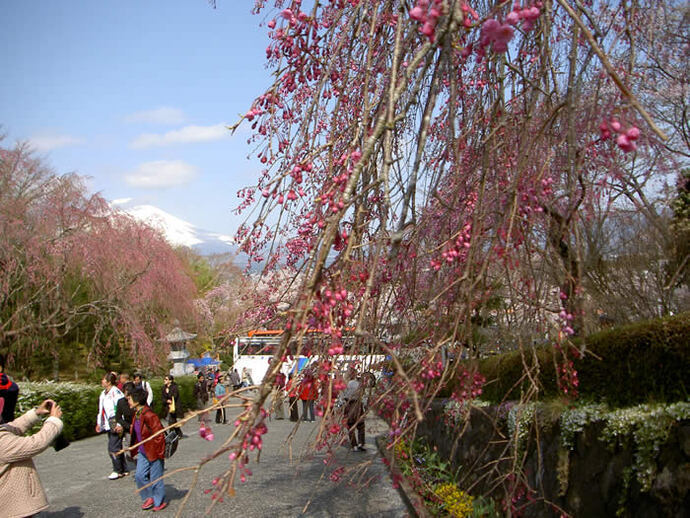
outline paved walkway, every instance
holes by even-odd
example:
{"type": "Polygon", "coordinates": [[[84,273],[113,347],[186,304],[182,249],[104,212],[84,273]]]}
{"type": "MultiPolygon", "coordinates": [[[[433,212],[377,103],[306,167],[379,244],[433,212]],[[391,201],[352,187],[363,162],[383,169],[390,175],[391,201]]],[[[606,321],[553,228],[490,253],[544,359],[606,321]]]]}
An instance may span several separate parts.
{"type": "MultiPolygon", "coordinates": [[[[305,446],[314,438],[319,423],[301,423],[290,451],[284,441],[294,424],[287,420],[272,420],[269,424],[269,431],[264,437],[264,445],[259,464],[253,456],[249,466],[253,473],[246,483],[237,483],[235,497],[227,497],[213,508],[210,516],[239,516],[243,518],[308,516],[315,517],[404,517],[409,513],[400,495],[394,488],[374,443],[375,436],[385,431],[385,423],[373,418],[367,420],[367,453],[352,452],[343,446],[338,449],[335,465],[325,466],[325,454],[307,454],[305,446]],[[342,482],[335,484],[328,477],[337,466],[345,466],[342,482]]],[[[106,479],[112,468],[106,452],[106,437],[97,436],[72,443],[67,449],[57,452],[50,448],[35,459],[37,467],[51,506],[48,511],[38,514],[39,518],[126,517],[141,517],[148,513],[158,516],[175,516],[190,487],[194,472],[190,470],[174,474],[166,480],[166,493],[170,506],[161,512],[142,511],[140,497],[136,494],[133,475],[114,481],[106,479]]],[[[183,429],[190,436],[182,440],[176,454],[166,462],[166,472],[194,464],[214,451],[232,432],[234,425],[212,425],[216,438],[212,443],[199,438],[197,422],[189,422],[183,429]]],[[[198,485],[194,488],[181,514],[185,517],[204,517],[211,502],[210,495],[204,493],[215,476],[224,472],[230,463],[224,454],[202,468],[198,485]]]]}

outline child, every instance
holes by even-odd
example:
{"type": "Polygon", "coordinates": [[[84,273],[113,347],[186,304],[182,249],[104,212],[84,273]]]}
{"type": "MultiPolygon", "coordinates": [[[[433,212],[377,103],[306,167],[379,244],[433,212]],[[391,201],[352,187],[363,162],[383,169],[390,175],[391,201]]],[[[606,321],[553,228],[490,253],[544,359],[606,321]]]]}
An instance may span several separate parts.
{"type": "MultiPolygon", "coordinates": [[[[156,480],[151,486],[143,489],[140,493],[143,502],[141,508],[145,510],[152,509],[158,512],[166,507],[164,482],[161,478],[164,472],[165,442],[164,434],[161,433],[149,441],[140,445],[132,452],[132,457],[137,457],[137,464],[135,478],[138,489],[156,480]]],[[[131,443],[135,444],[147,439],[163,428],[159,418],[147,404],[147,391],[141,388],[135,388],[128,397],[128,401],[134,413],[134,417],[131,428],[131,443]]]]}

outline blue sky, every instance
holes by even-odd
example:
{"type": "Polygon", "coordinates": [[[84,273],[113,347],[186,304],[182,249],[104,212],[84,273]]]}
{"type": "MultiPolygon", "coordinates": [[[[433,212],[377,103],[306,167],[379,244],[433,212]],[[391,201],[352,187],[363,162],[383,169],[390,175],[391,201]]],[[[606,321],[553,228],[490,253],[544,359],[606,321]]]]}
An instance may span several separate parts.
{"type": "Polygon", "coordinates": [[[254,183],[261,164],[255,159],[249,160],[248,128],[244,126],[233,136],[222,125],[235,123],[272,81],[265,67],[265,48],[269,44],[264,12],[259,16],[250,15],[254,0],[218,0],[215,10],[204,0],[120,0],[116,2],[87,0],[16,0],[4,3],[0,24],[0,70],[0,124],[6,136],[5,147],[19,140],[29,140],[58,173],[74,172],[90,178],[88,188],[111,200],[131,199],[129,205],[152,204],[205,230],[232,234],[242,220],[230,211],[237,205],[237,189],[254,183]]]}

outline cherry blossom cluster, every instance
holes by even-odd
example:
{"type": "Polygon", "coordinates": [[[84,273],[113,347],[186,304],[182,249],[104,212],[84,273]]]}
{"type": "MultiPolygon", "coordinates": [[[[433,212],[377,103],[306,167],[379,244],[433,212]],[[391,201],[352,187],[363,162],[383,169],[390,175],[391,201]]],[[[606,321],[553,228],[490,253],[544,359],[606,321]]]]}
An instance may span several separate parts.
{"type": "Polygon", "coordinates": [[[506,16],[505,21],[509,24],[515,26],[522,22],[521,28],[525,31],[529,31],[533,29],[535,24],[541,13],[540,10],[543,5],[541,1],[537,1],[534,5],[530,6],[521,7],[518,2],[515,3],[511,12],[506,16]]]}
{"type": "Polygon", "coordinates": [[[624,130],[620,122],[613,118],[611,121],[603,121],[599,127],[600,133],[602,140],[607,140],[612,136],[612,132],[617,134],[616,141],[616,145],[625,152],[631,152],[636,150],[637,146],[636,142],[641,134],[639,130],[635,125],[631,126],[626,130],[624,130]]]}
{"type": "Polygon", "coordinates": [[[558,366],[559,384],[563,393],[573,398],[577,398],[578,394],[579,379],[577,370],[575,369],[573,361],[568,358],[563,364],[558,366]]]}
{"type": "Polygon", "coordinates": [[[501,23],[497,20],[492,18],[485,21],[482,25],[481,34],[479,42],[479,47],[482,51],[490,45],[492,45],[493,52],[501,53],[506,52],[508,48],[508,44],[514,35],[514,28],[508,23],[501,23]]]}
{"type": "Polygon", "coordinates": [[[456,375],[459,380],[458,389],[451,394],[451,398],[459,402],[476,399],[482,394],[483,388],[482,388],[486,381],[485,377],[478,371],[471,372],[462,366],[460,366],[456,375]]]}
{"type": "Polygon", "coordinates": [[[248,449],[250,451],[254,451],[254,449],[261,450],[263,443],[262,437],[268,430],[266,425],[263,420],[249,430],[245,436],[242,446],[244,449],[248,449]]]}
{"type": "MultiPolygon", "coordinates": [[[[526,32],[532,30],[540,14],[541,2],[537,2],[534,6],[521,8],[518,2],[515,4],[512,11],[506,16],[503,23],[495,18],[489,18],[482,24],[477,51],[477,59],[479,60],[485,55],[487,47],[491,46],[492,50],[497,53],[503,53],[507,51],[509,42],[514,38],[514,27],[521,23],[522,30],[526,32]]],[[[468,56],[471,49],[468,45],[463,54],[463,58],[468,56]]]]}
{"type": "Polygon", "coordinates": [[[203,439],[207,440],[208,441],[213,441],[215,437],[214,433],[212,431],[211,427],[206,425],[204,422],[201,422],[199,430],[199,436],[203,439]]]}
{"type": "Polygon", "coordinates": [[[432,42],[434,41],[437,22],[443,13],[444,5],[443,0],[417,0],[415,7],[410,10],[409,17],[423,24],[419,31],[423,34],[432,42]]]}
{"type": "Polygon", "coordinates": [[[325,288],[316,294],[316,299],[313,304],[310,312],[312,316],[309,322],[310,326],[334,338],[334,342],[329,349],[329,354],[340,354],[344,350],[340,341],[343,335],[341,327],[346,325],[354,310],[354,305],[349,299],[350,294],[346,288],[342,287],[325,288]]]}
{"type": "Polygon", "coordinates": [[[439,377],[443,374],[443,364],[441,360],[433,361],[428,361],[427,359],[423,359],[421,363],[421,371],[420,375],[422,379],[428,380],[432,380],[439,377]]]}

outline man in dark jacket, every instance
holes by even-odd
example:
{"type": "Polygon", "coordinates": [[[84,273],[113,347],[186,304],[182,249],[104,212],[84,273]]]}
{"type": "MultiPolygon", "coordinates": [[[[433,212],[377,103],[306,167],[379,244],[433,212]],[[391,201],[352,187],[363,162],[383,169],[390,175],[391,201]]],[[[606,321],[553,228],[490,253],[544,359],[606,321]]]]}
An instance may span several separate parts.
{"type": "MultiPolygon", "coordinates": [[[[163,432],[137,447],[132,451],[132,457],[137,457],[137,465],[135,479],[138,489],[152,482],[154,483],[139,492],[143,502],[141,508],[145,510],[152,509],[157,512],[168,506],[165,500],[165,488],[163,480],[165,451],[165,438],[163,432]]],[[[144,441],[163,429],[160,419],[146,404],[147,398],[147,391],[137,388],[127,398],[131,408],[134,412],[134,416],[130,430],[132,446],[144,441]]]]}
{"type": "MultiPolygon", "coordinates": [[[[124,443],[124,435],[130,432],[133,416],[133,411],[130,407],[127,396],[129,396],[133,391],[135,387],[133,382],[126,381],[123,385],[122,391],[125,397],[119,399],[116,404],[116,411],[115,416],[117,421],[117,425],[114,431],[122,437],[124,443]]],[[[128,468],[123,472],[123,476],[129,475],[129,470],[128,468]]],[[[127,466],[128,459],[125,459],[125,466],[127,466]]]]}

